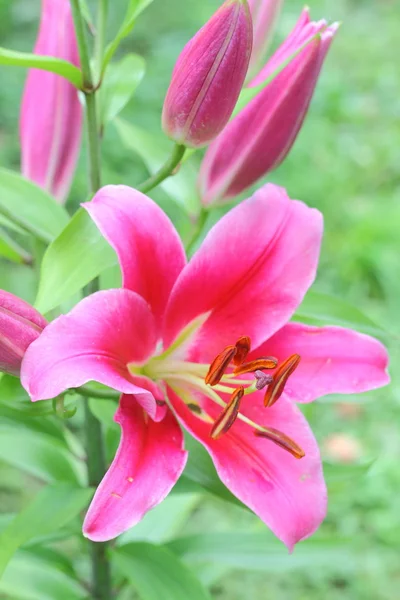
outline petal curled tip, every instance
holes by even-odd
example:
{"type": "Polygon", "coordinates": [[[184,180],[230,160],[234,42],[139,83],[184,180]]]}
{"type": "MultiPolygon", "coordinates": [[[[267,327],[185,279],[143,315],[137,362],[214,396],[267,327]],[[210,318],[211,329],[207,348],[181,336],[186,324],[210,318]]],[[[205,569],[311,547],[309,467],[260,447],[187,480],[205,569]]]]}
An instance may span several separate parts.
{"type": "Polygon", "coordinates": [[[252,361],[242,364],[236,367],[233,372],[234,375],[240,375],[257,371],[257,370],[270,369],[274,369],[277,367],[278,361],[276,358],[271,356],[272,357],[261,357],[252,361]]]}
{"type": "Polygon", "coordinates": [[[163,107],[162,124],[166,134],[180,144],[195,147],[200,147],[207,144],[219,134],[228,122],[240,93],[246,74],[250,58],[252,43],[252,24],[250,12],[247,3],[242,0],[227,0],[195,36],[186,45],[176,63],[163,107]]]}
{"type": "Polygon", "coordinates": [[[285,450],[292,454],[296,459],[300,459],[304,457],[305,453],[301,447],[297,444],[289,437],[280,431],[273,428],[263,429],[263,431],[255,429],[254,434],[258,437],[264,438],[271,441],[285,450]]]}
{"type": "Polygon", "coordinates": [[[227,433],[234,423],[237,417],[240,407],[241,400],[244,394],[244,387],[240,386],[239,388],[235,389],[228,403],[223,411],[214,423],[210,433],[211,439],[218,439],[222,434],[227,433]]]}
{"type": "Polygon", "coordinates": [[[236,353],[236,346],[227,346],[212,362],[210,366],[207,374],[205,378],[205,383],[211,386],[213,386],[219,383],[227,368],[236,353]]]}
{"type": "Polygon", "coordinates": [[[247,336],[241,336],[235,345],[236,349],[236,353],[233,358],[233,364],[238,367],[245,359],[251,348],[251,339],[247,336]]]}
{"type": "Polygon", "coordinates": [[[278,368],[273,377],[273,381],[267,389],[264,399],[264,403],[265,407],[270,407],[274,405],[282,394],[287,381],[289,377],[297,367],[301,358],[299,354],[294,354],[284,361],[278,368]]]}

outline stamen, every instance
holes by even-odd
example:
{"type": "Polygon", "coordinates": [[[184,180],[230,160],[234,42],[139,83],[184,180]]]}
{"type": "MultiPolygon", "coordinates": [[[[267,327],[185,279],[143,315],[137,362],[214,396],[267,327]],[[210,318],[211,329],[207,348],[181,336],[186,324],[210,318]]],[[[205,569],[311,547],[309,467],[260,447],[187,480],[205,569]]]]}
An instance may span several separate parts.
{"type": "Polygon", "coordinates": [[[241,399],[244,394],[244,389],[242,385],[233,392],[233,393],[228,403],[220,415],[215,421],[210,433],[211,438],[218,439],[223,434],[228,432],[237,418],[240,406],[241,399]]]}
{"type": "Polygon", "coordinates": [[[239,366],[245,359],[250,350],[251,346],[251,339],[247,336],[243,336],[238,339],[235,346],[236,348],[236,354],[233,359],[234,366],[239,366]]]}
{"type": "Polygon", "coordinates": [[[264,403],[265,407],[270,407],[279,399],[283,392],[286,383],[290,375],[294,372],[300,361],[300,355],[294,354],[284,361],[277,369],[273,376],[273,381],[268,388],[264,398],[264,403]]]}
{"type": "Polygon", "coordinates": [[[293,455],[296,459],[300,459],[304,457],[305,453],[300,446],[299,446],[289,437],[283,433],[278,430],[271,428],[264,428],[264,431],[256,430],[255,429],[254,433],[257,437],[261,437],[269,440],[276,444],[293,455]]]}
{"type": "Polygon", "coordinates": [[[247,373],[254,372],[257,370],[270,369],[274,369],[277,367],[278,361],[275,357],[262,357],[257,359],[250,362],[241,364],[241,365],[236,367],[233,372],[234,375],[239,375],[247,373]]]}
{"type": "Polygon", "coordinates": [[[212,362],[205,378],[205,383],[211,386],[217,385],[221,379],[224,373],[232,359],[236,353],[236,346],[227,346],[212,362]]]}
{"type": "Polygon", "coordinates": [[[271,382],[272,384],[273,379],[272,375],[268,374],[265,373],[259,370],[255,371],[254,375],[257,381],[256,382],[256,389],[259,390],[263,389],[267,384],[268,386],[271,382]]]}

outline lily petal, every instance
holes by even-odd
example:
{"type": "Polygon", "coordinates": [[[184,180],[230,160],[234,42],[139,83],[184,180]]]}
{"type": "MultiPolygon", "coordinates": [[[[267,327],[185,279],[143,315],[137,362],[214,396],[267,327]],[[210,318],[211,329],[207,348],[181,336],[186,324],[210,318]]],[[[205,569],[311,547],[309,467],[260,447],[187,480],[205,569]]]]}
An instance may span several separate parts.
{"type": "Polygon", "coordinates": [[[199,249],[177,279],[167,309],[164,336],[165,345],[170,344],[181,329],[200,314],[212,311],[199,333],[197,352],[192,360],[209,361],[227,345],[233,343],[242,335],[250,336],[253,346],[258,345],[282,327],[290,318],[314,279],[316,271],[322,234],[322,216],[318,211],[288,197],[284,189],[268,183],[261,188],[250,198],[233,209],[214,226],[199,249]]]}
{"type": "Polygon", "coordinates": [[[92,201],[83,205],[103,235],[117,253],[121,267],[124,287],[136,292],[148,302],[153,312],[158,327],[161,323],[161,319],[171,290],[186,261],[185,254],[181,241],[172,223],[161,209],[148,197],[131,187],[110,185],[102,188],[95,196],[92,201]]]}
{"type": "MultiPolygon", "coordinates": [[[[305,451],[305,456],[299,460],[283,449],[270,441],[256,437],[250,426],[237,420],[229,431],[217,440],[213,440],[210,436],[211,426],[191,412],[180,398],[169,389],[168,396],[175,412],[183,424],[195,438],[203,444],[210,454],[220,478],[227,488],[265,522],[275,535],[283,541],[291,551],[296,543],[310,536],[319,526],[326,515],[327,497],[319,450],[315,439],[307,422],[298,408],[288,400],[281,398],[277,404],[267,409],[262,408],[263,393],[259,392],[247,397],[241,406],[241,412],[262,426],[277,429],[293,439],[305,451]]],[[[206,398],[201,405],[214,419],[221,410],[206,398]]]]}
{"type": "Polygon", "coordinates": [[[121,289],[98,292],[84,299],[67,314],[58,318],[48,325],[38,339],[29,346],[23,361],[21,373],[21,381],[33,401],[53,398],[67,389],[78,387],[92,380],[104,384],[124,393],[134,393],[138,402],[154,418],[156,414],[156,403],[152,393],[135,385],[127,367],[129,363],[141,363],[154,351],[156,340],[154,319],[146,302],[138,295],[128,290],[121,289]]]}
{"type": "Polygon", "coordinates": [[[187,459],[187,452],[183,450],[183,434],[174,416],[169,410],[162,422],[156,423],[148,419],[143,410],[132,395],[123,395],[114,420],[121,425],[121,441],[113,462],[99,486],[84,521],[83,530],[85,536],[96,542],[109,540],[117,536],[140,521],[146,512],[161,502],[167,495],[176,482],[183,470],[187,459]]]}
{"type": "Polygon", "coordinates": [[[384,345],[372,337],[352,330],[334,326],[320,328],[297,323],[288,323],[270,339],[254,351],[254,356],[259,356],[268,351],[272,353],[281,362],[294,352],[302,356],[299,365],[289,379],[285,387],[285,394],[291,399],[298,402],[310,402],[326,394],[341,393],[347,394],[363,392],[381,387],[389,383],[388,366],[388,355],[384,345]]]}

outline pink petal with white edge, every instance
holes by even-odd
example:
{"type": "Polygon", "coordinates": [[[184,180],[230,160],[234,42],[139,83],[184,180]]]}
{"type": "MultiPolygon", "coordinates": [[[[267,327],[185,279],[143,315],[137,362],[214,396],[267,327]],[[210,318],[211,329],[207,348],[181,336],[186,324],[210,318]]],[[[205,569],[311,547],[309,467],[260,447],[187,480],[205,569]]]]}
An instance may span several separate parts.
{"type": "Polygon", "coordinates": [[[101,189],[90,202],[83,205],[103,235],[117,253],[121,267],[123,278],[123,286],[136,292],[148,302],[154,314],[157,327],[161,325],[161,320],[171,290],[186,261],[185,254],[181,241],[172,223],[161,209],[149,198],[135,189],[121,185],[117,186],[109,185],[101,189]]]}
{"type": "Polygon", "coordinates": [[[140,363],[147,359],[154,351],[156,342],[156,333],[154,319],[146,302],[138,295],[128,290],[119,289],[98,292],[84,299],[67,314],[58,318],[48,325],[41,336],[28,348],[23,361],[21,373],[21,381],[33,401],[53,398],[67,389],[78,387],[92,380],[96,381],[124,393],[134,393],[138,402],[154,418],[156,414],[156,403],[152,393],[136,385],[127,368],[128,363],[140,363]]]}
{"type": "Polygon", "coordinates": [[[254,345],[258,345],[278,330],[289,320],[315,278],[323,227],[322,216],[320,212],[288,197],[284,189],[268,183],[261,188],[249,199],[243,202],[228,213],[212,228],[202,245],[182,272],[173,289],[166,313],[164,339],[166,345],[170,344],[181,329],[198,315],[211,311],[211,315],[201,329],[196,350],[191,359],[208,362],[228,344],[234,344],[238,336],[249,335],[254,345]]]}
{"type": "MultiPolygon", "coordinates": [[[[309,426],[299,409],[288,400],[282,398],[271,408],[263,409],[263,392],[256,393],[242,400],[241,412],[261,425],[277,429],[292,438],[305,451],[305,457],[296,460],[292,455],[269,440],[256,437],[251,427],[238,420],[234,424],[228,433],[216,440],[210,438],[211,426],[193,414],[181,400],[170,389],[168,393],[172,406],[178,417],[193,436],[204,445],[210,454],[221,480],[231,492],[260,517],[279,539],[283,541],[291,551],[296,543],[310,536],[319,526],[325,517],[327,506],[327,496],[318,446],[309,426]]],[[[213,419],[222,411],[206,398],[202,405],[213,419]]]]}
{"type": "Polygon", "coordinates": [[[162,422],[156,423],[148,419],[141,407],[137,403],[134,396],[123,394],[114,420],[121,425],[121,441],[113,462],[99,486],[86,516],[83,527],[84,535],[90,539],[97,542],[109,540],[119,535],[140,521],[147,512],[158,504],[166,497],[183,471],[187,458],[187,452],[183,450],[183,434],[174,416],[169,410],[162,422]]]}
{"type": "Polygon", "coordinates": [[[285,387],[285,393],[290,399],[300,402],[309,402],[327,394],[342,393],[346,394],[363,392],[381,387],[389,383],[388,366],[388,355],[384,346],[376,339],[349,329],[334,326],[318,328],[298,323],[289,323],[266,342],[249,355],[249,360],[258,356],[269,355],[275,356],[281,361],[295,353],[302,357],[298,367],[290,377],[285,387]]]}

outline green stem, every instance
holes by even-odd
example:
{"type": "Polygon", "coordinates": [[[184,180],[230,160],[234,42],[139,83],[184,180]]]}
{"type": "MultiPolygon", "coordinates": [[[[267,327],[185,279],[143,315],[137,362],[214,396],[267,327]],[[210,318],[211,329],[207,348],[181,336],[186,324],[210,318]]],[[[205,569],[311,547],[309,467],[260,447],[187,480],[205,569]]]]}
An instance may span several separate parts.
{"type": "Polygon", "coordinates": [[[70,0],[71,7],[74,24],[78,46],[83,80],[83,91],[88,92],[93,92],[93,82],[90,64],[90,58],[88,41],[86,33],[85,24],[81,11],[79,0],[70,0]]]}
{"type": "Polygon", "coordinates": [[[137,187],[138,190],[145,193],[156,187],[158,185],[164,180],[173,174],[173,172],[180,162],[185,152],[186,148],[184,145],[175,144],[173,151],[171,155],[161,168],[154,174],[137,187]]]}
{"type": "MultiPolygon", "coordinates": [[[[104,476],[105,468],[105,453],[101,425],[92,413],[87,400],[84,401],[85,419],[85,427],[87,458],[88,478],[88,483],[90,487],[97,487],[104,476]]],[[[107,553],[107,544],[103,542],[91,543],[93,579],[93,598],[96,600],[110,600],[112,597],[110,565],[107,553]]]]}
{"type": "Polygon", "coordinates": [[[101,184],[100,147],[99,132],[98,133],[96,106],[96,99],[95,94],[86,94],[86,112],[87,134],[88,144],[89,166],[89,178],[91,191],[93,195],[100,188],[101,184]]]}
{"type": "MultiPolygon", "coordinates": [[[[71,0],[72,12],[77,39],[84,83],[83,90],[85,94],[89,168],[90,189],[93,195],[101,186],[100,166],[100,143],[97,123],[95,87],[94,87],[89,55],[89,48],[84,20],[81,12],[79,0],[71,0]]],[[[85,422],[84,426],[86,442],[88,477],[90,486],[97,487],[105,474],[106,466],[102,428],[100,423],[91,412],[87,401],[85,401],[85,422]]],[[[112,585],[110,564],[107,554],[107,543],[91,543],[93,592],[93,597],[97,600],[110,600],[112,596],[112,585]]],[[[94,281],[90,286],[89,293],[98,289],[98,282],[94,281]]]]}
{"type": "Polygon", "coordinates": [[[96,74],[96,78],[100,80],[102,69],[103,56],[106,36],[107,17],[108,9],[108,0],[99,0],[98,8],[97,23],[96,35],[95,42],[95,54],[96,74]]]}

